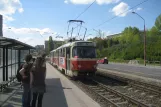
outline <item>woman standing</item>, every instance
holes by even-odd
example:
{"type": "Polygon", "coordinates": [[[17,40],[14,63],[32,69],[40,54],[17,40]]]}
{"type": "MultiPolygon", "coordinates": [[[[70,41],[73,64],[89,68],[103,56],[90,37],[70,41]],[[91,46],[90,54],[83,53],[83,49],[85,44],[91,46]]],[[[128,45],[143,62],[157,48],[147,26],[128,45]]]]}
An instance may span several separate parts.
{"type": "Polygon", "coordinates": [[[32,100],[32,107],[36,107],[36,104],[37,106],[38,107],[42,107],[42,101],[46,86],[45,88],[46,69],[46,64],[42,57],[38,57],[35,62],[31,70],[30,74],[31,80],[30,85],[31,83],[32,94],[33,92],[32,97],[33,97],[32,100]],[[37,104],[36,103],[37,101],[37,104]]]}

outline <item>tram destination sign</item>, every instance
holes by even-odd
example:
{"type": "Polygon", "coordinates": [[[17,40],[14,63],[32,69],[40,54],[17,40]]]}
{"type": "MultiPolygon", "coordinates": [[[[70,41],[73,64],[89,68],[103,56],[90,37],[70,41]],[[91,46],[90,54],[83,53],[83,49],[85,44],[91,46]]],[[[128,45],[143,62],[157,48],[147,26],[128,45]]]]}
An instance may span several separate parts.
{"type": "Polygon", "coordinates": [[[75,44],[78,46],[95,46],[95,44],[91,42],[79,42],[75,44]]]}

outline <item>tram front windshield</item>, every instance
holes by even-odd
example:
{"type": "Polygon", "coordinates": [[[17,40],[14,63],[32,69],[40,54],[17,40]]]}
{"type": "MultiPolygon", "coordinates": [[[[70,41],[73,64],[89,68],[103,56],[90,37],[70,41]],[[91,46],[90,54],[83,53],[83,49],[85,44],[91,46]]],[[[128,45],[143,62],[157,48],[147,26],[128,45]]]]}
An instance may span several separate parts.
{"type": "Polygon", "coordinates": [[[96,58],[96,49],[93,47],[74,47],[73,50],[73,57],[82,58],[96,58]]]}

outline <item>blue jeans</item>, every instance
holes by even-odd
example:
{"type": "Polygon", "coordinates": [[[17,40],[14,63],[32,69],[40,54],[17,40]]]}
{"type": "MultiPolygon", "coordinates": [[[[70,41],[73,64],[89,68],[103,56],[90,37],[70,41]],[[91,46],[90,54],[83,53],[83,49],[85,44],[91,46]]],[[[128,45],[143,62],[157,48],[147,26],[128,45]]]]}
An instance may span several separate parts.
{"type": "Polygon", "coordinates": [[[30,107],[31,95],[30,84],[22,83],[23,87],[23,91],[22,100],[22,107],[30,107]]]}

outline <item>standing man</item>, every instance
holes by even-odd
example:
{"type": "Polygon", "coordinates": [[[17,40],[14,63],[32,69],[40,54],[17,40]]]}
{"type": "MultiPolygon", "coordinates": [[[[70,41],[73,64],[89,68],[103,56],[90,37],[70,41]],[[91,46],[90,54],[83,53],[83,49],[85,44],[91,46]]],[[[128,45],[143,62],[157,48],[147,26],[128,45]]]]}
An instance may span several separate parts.
{"type": "Polygon", "coordinates": [[[26,61],[23,66],[23,67],[20,71],[20,73],[22,77],[22,83],[23,89],[22,102],[22,106],[25,107],[30,107],[31,96],[30,83],[30,70],[32,67],[33,63],[32,59],[32,55],[28,54],[27,56],[26,54],[25,61],[26,61]]]}

